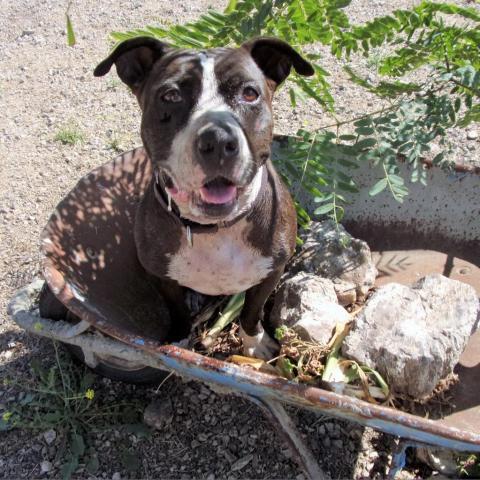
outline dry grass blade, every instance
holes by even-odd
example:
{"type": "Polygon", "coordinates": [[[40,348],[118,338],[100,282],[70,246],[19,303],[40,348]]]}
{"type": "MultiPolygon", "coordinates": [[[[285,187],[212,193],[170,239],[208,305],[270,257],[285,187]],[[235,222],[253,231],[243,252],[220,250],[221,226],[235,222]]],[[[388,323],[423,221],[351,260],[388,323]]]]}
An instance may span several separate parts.
{"type": "Polygon", "coordinates": [[[226,360],[228,361],[237,364],[237,365],[251,367],[259,371],[279,376],[278,370],[268,363],[261,359],[256,358],[252,357],[247,357],[239,355],[232,355],[226,360]]]}
{"type": "Polygon", "coordinates": [[[322,380],[326,382],[344,381],[344,376],[338,365],[339,361],[339,353],[341,345],[350,330],[350,323],[340,323],[336,325],[334,334],[329,342],[328,347],[330,352],[326,361],[324,372],[323,370],[322,380]]]}

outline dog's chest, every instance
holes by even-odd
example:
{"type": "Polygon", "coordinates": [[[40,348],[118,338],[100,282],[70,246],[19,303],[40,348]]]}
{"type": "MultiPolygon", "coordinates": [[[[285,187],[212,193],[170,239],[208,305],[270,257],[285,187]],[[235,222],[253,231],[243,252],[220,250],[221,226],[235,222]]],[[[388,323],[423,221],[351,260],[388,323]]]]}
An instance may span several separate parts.
{"type": "Polygon", "coordinates": [[[182,245],[178,252],[170,256],[167,275],[182,285],[207,295],[229,295],[241,292],[259,283],[270,273],[273,262],[273,258],[264,256],[246,241],[246,232],[247,226],[245,221],[240,221],[232,227],[221,229],[215,233],[208,234],[202,233],[192,235],[192,246],[188,245],[186,233],[182,239],[182,245]]]}

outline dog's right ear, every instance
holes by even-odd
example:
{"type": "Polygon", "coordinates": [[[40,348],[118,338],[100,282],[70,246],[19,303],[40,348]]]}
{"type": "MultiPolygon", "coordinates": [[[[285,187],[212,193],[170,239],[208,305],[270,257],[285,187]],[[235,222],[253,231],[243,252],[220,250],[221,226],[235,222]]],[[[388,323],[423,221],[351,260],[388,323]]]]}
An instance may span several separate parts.
{"type": "Polygon", "coordinates": [[[114,63],[116,67],[117,73],[121,80],[129,86],[134,93],[141,85],[145,81],[155,62],[172,47],[151,37],[138,37],[123,42],[104,60],[94,69],[94,76],[98,77],[106,75],[110,70],[114,63]]]}

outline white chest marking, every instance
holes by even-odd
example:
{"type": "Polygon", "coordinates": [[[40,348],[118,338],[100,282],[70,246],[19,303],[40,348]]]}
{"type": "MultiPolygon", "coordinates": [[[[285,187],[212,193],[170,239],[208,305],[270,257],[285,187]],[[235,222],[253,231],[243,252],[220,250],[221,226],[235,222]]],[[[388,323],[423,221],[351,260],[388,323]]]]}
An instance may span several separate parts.
{"type": "Polygon", "coordinates": [[[193,234],[193,247],[188,246],[186,238],[182,238],[182,245],[179,251],[169,258],[168,276],[177,281],[182,285],[207,295],[229,295],[241,292],[261,282],[271,271],[273,262],[272,258],[262,256],[260,252],[248,245],[244,237],[247,226],[246,221],[242,219],[232,227],[221,229],[216,234],[193,234]]]}

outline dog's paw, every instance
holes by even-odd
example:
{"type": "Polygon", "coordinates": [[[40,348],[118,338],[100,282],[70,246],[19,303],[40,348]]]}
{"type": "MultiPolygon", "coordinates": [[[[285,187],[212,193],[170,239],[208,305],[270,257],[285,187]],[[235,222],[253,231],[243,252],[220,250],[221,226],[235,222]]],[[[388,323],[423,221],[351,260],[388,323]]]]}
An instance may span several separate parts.
{"type": "Polygon", "coordinates": [[[262,329],[259,333],[253,336],[248,335],[241,326],[240,328],[239,335],[243,343],[243,355],[250,357],[259,358],[265,360],[269,360],[275,357],[279,349],[279,345],[262,329]]]}

